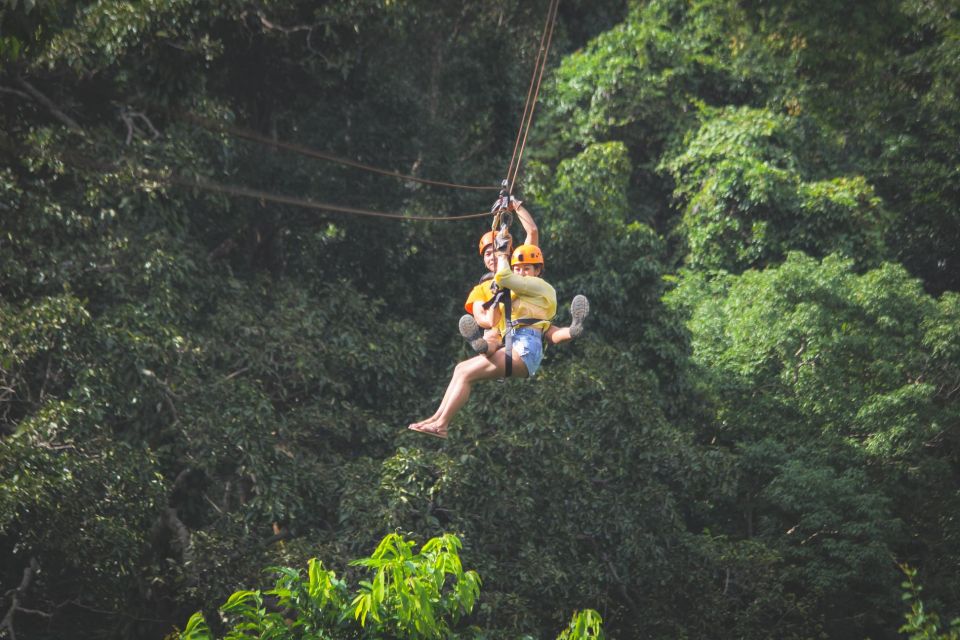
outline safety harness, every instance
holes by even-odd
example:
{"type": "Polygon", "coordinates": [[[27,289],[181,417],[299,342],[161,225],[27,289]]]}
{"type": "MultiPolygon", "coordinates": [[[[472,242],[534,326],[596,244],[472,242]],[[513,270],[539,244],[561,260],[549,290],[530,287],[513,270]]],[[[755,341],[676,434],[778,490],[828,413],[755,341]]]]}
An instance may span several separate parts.
{"type": "MultiPolygon", "coordinates": [[[[512,354],[513,330],[519,327],[529,326],[544,322],[543,318],[512,318],[512,298],[510,289],[501,287],[495,283],[491,284],[495,296],[482,305],[485,310],[502,303],[505,328],[503,339],[503,345],[506,357],[504,378],[511,377],[512,373],[512,354]]],[[[491,229],[495,232],[508,231],[512,221],[512,215],[509,208],[511,196],[508,192],[508,180],[503,180],[499,197],[493,206],[492,211],[494,218],[491,229]]]]}
{"type": "MultiPolygon", "coordinates": [[[[486,309],[495,304],[502,303],[505,325],[504,342],[505,358],[505,379],[512,376],[512,347],[513,337],[511,329],[511,291],[507,288],[498,287],[493,298],[482,306],[486,309]]],[[[508,179],[503,179],[498,198],[491,209],[494,217],[491,227],[495,233],[509,232],[509,228],[512,222],[512,215],[509,208],[510,199],[508,179]]]]}
{"type": "Polygon", "coordinates": [[[504,347],[506,356],[504,377],[510,377],[512,374],[512,355],[513,329],[520,327],[531,326],[545,321],[541,318],[524,318],[512,319],[511,314],[511,291],[506,288],[500,288],[497,284],[492,284],[495,289],[494,297],[489,300],[482,305],[485,310],[497,304],[503,303],[503,313],[505,322],[504,347]]]}

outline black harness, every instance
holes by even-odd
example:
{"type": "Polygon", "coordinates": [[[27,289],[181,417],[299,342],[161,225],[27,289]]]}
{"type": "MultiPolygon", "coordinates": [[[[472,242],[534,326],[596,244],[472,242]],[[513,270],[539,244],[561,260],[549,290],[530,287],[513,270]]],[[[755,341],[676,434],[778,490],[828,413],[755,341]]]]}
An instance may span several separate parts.
{"type": "MultiPolygon", "coordinates": [[[[494,283],[493,285],[494,297],[482,305],[485,310],[499,303],[503,303],[505,325],[504,348],[506,356],[505,365],[505,378],[512,376],[512,355],[513,329],[519,326],[528,326],[543,321],[532,317],[513,320],[511,314],[511,291],[506,288],[501,288],[494,283]]],[[[508,180],[503,179],[499,196],[492,208],[491,212],[494,216],[492,227],[494,231],[498,229],[503,232],[508,231],[512,221],[512,217],[509,206],[511,197],[509,193],[508,180]]],[[[492,274],[486,274],[484,278],[492,277],[492,274]]]]}
{"type": "Polygon", "coordinates": [[[510,289],[500,287],[494,283],[493,285],[495,293],[493,298],[482,305],[485,310],[499,303],[503,303],[503,309],[505,325],[506,330],[504,336],[504,349],[506,357],[505,364],[505,371],[504,378],[511,377],[512,373],[512,355],[513,329],[517,327],[529,326],[543,321],[542,319],[536,318],[521,318],[512,320],[511,293],[510,289]]]}

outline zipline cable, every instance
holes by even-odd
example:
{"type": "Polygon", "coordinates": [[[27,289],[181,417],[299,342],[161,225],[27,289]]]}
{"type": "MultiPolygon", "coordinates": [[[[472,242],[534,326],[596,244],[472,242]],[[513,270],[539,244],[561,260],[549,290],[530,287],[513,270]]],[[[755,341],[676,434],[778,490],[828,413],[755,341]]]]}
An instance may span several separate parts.
{"type": "MultiPolygon", "coordinates": [[[[188,178],[140,167],[126,167],[135,169],[141,177],[160,183],[224,194],[231,196],[249,198],[264,202],[272,202],[316,210],[341,213],[352,215],[414,221],[451,221],[480,218],[490,216],[489,212],[476,213],[447,216],[423,216],[381,212],[363,208],[332,204],[298,197],[271,193],[246,187],[225,184],[201,177],[188,178]]],[[[70,151],[59,154],[64,163],[75,167],[97,171],[101,173],[115,173],[125,168],[115,164],[105,163],[78,156],[70,151]]]]}
{"type": "Polygon", "coordinates": [[[544,33],[546,40],[545,44],[540,44],[543,48],[543,54],[536,80],[536,84],[526,121],[520,124],[523,137],[516,159],[516,163],[512,167],[512,176],[508,169],[508,193],[512,193],[519,172],[528,135],[531,128],[534,112],[537,102],[542,80],[545,72],[549,50],[556,21],[559,0],[552,0],[548,12],[547,22],[544,33]]]}
{"type": "Polygon", "coordinates": [[[531,103],[531,98],[538,70],[540,66],[549,22],[550,15],[548,10],[547,18],[541,36],[531,78],[525,100],[524,109],[518,129],[512,153],[506,174],[509,182],[509,177],[512,171],[520,143],[523,128],[523,124],[527,118],[531,103]]]}
{"type": "Polygon", "coordinates": [[[420,178],[381,168],[313,149],[299,144],[277,141],[247,129],[214,121],[191,113],[172,114],[177,118],[192,122],[209,130],[226,132],[234,136],[296,153],[305,156],[328,161],[403,180],[434,186],[467,190],[496,191],[500,187],[492,186],[468,185],[420,178]]]}
{"type": "Polygon", "coordinates": [[[379,212],[367,209],[326,203],[290,196],[280,195],[254,189],[219,183],[203,178],[188,179],[177,176],[164,176],[156,179],[187,188],[193,188],[235,196],[243,197],[319,210],[329,211],[354,215],[413,221],[451,221],[486,217],[491,215],[487,212],[448,216],[421,216],[379,212]]]}
{"type": "MultiPolygon", "coordinates": [[[[485,217],[490,214],[486,212],[451,216],[416,216],[379,212],[361,208],[330,204],[292,196],[279,195],[250,188],[223,184],[197,176],[191,180],[172,175],[162,175],[141,167],[141,171],[155,181],[230,195],[326,211],[391,219],[429,221],[450,221],[485,217]]],[[[467,185],[426,179],[403,174],[318,151],[304,146],[271,139],[246,129],[213,121],[194,114],[172,113],[174,117],[192,122],[210,130],[222,131],[238,137],[312,157],[329,161],[395,178],[429,185],[470,190],[502,190],[502,187],[467,185]]],[[[559,0],[551,0],[548,10],[521,121],[504,184],[508,186],[507,194],[512,193],[521,164],[545,68],[556,20],[559,0]]],[[[72,163],[103,171],[117,171],[115,166],[105,169],[103,164],[90,161],[77,161],[75,157],[72,163]]]]}
{"type": "MultiPolygon", "coordinates": [[[[328,161],[395,178],[427,185],[467,190],[496,191],[501,187],[463,184],[421,178],[374,166],[313,149],[302,145],[275,140],[248,129],[215,121],[192,113],[171,113],[175,117],[191,122],[209,130],[225,132],[234,136],[314,158],[328,161]]],[[[507,171],[508,193],[512,193],[518,176],[542,81],[545,71],[558,11],[559,0],[551,0],[549,5],[527,94],[523,113],[507,171]]]]}

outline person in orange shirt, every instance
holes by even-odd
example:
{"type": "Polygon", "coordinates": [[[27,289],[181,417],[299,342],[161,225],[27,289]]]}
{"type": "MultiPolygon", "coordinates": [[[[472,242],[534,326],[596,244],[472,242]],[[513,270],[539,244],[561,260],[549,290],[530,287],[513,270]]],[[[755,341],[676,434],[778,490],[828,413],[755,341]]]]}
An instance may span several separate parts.
{"type": "MultiPolygon", "coordinates": [[[[489,231],[482,236],[479,243],[479,252],[489,272],[480,281],[469,293],[464,306],[467,314],[461,317],[459,324],[460,333],[477,353],[492,353],[502,346],[501,332],[494,326],[489,325],[482,308],[495,294],[495,287],[491,279],[496,268],[494,242],[494,231],[489,231]]],[[[567,327],[557,327],[550,324],[544,331],[543,336],[549,344],[559,344],[577,337],[582,333],[584,320],[589,313],[589,301],[584,295],[576,295],[571,303],[571,325],[567,327]]],[[[539,246],[537,226],[531,214],[522,206],[522,202],[510,198],[510,209],[515,212],[526,234],[525,245],[539,246]]]]}
{"type": "MultiPolygon", "coordinates": [[[[503,316],[503,302],[481,310],[482,322],[491,326],[500,326],[504,336],[509,331],[513,341],[511,357],[512,375],[519,378],[533,377],[539,368],[543,354],[543,330],[556,313],[556,295],[552,286],[540,277],[544,266],[544,258],[539,248],[529,244],[520,245],[510,254],[511,239],[508,234],[500,234],[494,240],[497,264],[494,282],[501,288],[511,289],[513,310],[526,322],[507,327],[503,316]]],[[[481,354],[457,364],[438,410],[430,418],[408,425],[411,430],[446,439],[450,421],[469,399],[473,383],[482,380],[502,378],[506,372],[506,350],[498,349],[486,355],[481,354]]]]}

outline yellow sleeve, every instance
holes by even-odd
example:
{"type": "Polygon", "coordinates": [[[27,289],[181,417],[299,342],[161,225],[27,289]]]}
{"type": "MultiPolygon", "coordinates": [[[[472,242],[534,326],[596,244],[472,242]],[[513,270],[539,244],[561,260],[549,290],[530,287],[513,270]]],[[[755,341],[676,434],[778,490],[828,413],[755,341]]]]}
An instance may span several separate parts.
{"type": "Polygon", "coordinates": [[[495,282],[502,287],[508,288],[519,297],[544,310],[549,314],[550,319],[556,311],[556,294],[554,288],[542,278],[529,276],[520,276],[513,273],[505,260],[499,260],[498,269],[495,275],[495,282]]]}

